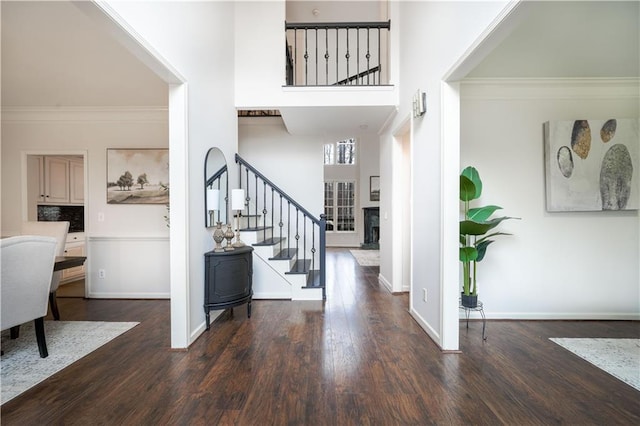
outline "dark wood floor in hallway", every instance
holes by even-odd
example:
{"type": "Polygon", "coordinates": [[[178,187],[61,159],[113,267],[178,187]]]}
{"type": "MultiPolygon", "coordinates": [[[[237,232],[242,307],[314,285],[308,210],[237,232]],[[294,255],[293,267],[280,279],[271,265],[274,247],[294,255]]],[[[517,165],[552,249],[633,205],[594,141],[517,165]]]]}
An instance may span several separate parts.
{"type": "Polygon", "coordinates": [[[254,300],[251,319],[246,317],[246,307],[234,308],[234,315],[225,312],[187,351],[170,351],[169,301],[59,299],[59,306],[64,320],[141,321],[140,325],[2,406],[1,425],[330,425],[537,425],[560,424],[583,425],[640,425],[640,392],[549,341],[548,337],[640,337],[640,322],[624,321],[489,321],[487,342],[482,342],[480,321],[460,326],[461,354],[443,354],[408,314],[408,295],[392,295],[378,284],[378,267],[359,267],[347,249],[330,249],[328,255],[328,287],[326,303],[254,300]]]}

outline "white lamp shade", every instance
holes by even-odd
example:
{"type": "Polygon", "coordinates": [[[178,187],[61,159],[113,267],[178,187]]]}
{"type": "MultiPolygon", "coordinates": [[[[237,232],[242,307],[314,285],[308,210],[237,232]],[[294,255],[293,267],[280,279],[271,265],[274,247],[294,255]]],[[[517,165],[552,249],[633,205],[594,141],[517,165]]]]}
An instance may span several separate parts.
{"type": "Polygon", "coordinates": [[[207,208],[209,211],[214,210],[220,210],[219,206],[220,190],[218,189],[214,189],[211,188],[207,189],[207,208]]]}
{"type": "Polygon", "coordinates": [[[245,194],[243,189],[233,189],[232,192],[232,210],[243,210],[244,208],[245,198],[245,194]]]}

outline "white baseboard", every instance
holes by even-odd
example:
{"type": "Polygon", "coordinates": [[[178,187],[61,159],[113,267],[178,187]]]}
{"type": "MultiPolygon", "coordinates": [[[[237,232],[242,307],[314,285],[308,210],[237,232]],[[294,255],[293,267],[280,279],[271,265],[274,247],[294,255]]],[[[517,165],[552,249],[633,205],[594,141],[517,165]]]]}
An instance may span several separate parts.
{"type": "Polygon", "coordinates": [[[433,341],[442,349],[441,337],[440,337],[439,333],[435,330],[421,317],[417,311],[412,308],[409,311],[410,314],[414,319],[433,341]]]}
{"type": "MultiPolygon", "coordinates": [[[[485,311],[486,318],[496,320],[640,320],[640,314],[636,312],[634,313],[564,313],[560,312],[552,313],[529,313],[497,312],[485,311]]],[[[464,314],[461,312],[461,318],[464,318],[464,314]]],[[[481,317],[478,313],[477,317],[481,317]]]]}
{"type": "Polygon", "coordinates": [[[392,293],[392,286],[390,282],[381,274],[379,272],[378,278],[378,282],[383,286],[391,293],[392,293]]]}
{"type": "Polygon", "coordinates": [[[89,291],[86,297],[88,298],[101,299],[170,299],[170,293],[126,293],[112,292],[114,293],[106,292],[93,292],[89,291]]]}

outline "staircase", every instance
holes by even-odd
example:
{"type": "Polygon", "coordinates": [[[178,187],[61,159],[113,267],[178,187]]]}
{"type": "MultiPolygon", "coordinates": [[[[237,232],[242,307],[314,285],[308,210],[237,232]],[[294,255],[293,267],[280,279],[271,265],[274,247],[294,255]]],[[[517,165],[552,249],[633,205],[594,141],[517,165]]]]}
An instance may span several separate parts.
{"type": "Polygon", "coordinates": [[[325,300],[326,296],[325,285],[325,231],[326,223],[323,214],[316,218],[244,160],[236,154],[235,159],[240,168],[240,188],[246,192],[245,208],[234,216],[234,228],[237,220],[242,241],[254,247],[253,278],[253,299],[325,300]]]}

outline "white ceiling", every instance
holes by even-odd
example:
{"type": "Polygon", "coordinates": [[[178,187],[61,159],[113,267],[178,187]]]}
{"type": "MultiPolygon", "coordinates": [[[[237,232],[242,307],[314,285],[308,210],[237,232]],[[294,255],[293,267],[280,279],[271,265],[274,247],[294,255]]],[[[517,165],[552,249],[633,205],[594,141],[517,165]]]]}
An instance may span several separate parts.
{"type": "Polygon", "coordinates": [[[11,106],[166,106],[168,102],[168,85],[153,73],[127,50],[107,34],[98,30],[94,22],[69,1],[50,1],[38,2],[28,1],[12,2],[2,1],[0,5],[2,22],[1,32],[2,98],[2,107],[11,106]]]}
{"type": "MultiPolygon", "coordinates": [[[[167,106],[167,85],[113,38],[97,29],[96,25],[74,5],[68,1],[20,2],[1,1],[2,31],[2,106],[167,106]]],[[[536,2],[520,25],[470,73],[470,77],[640,77],[639,1],[608,2],[572,2],[536,2]]],[[[286,123],[292,133],[313,131],[322,134],[375,132],[385,123],[393,107],[291,108],[286,111],[286,123]]],[[[319,12],[326,10],[323,4],[319,12]]]]}

